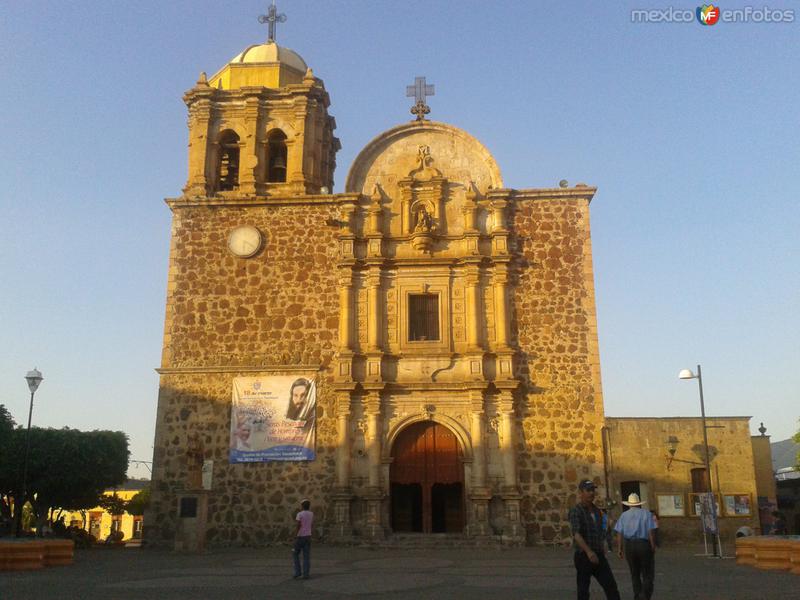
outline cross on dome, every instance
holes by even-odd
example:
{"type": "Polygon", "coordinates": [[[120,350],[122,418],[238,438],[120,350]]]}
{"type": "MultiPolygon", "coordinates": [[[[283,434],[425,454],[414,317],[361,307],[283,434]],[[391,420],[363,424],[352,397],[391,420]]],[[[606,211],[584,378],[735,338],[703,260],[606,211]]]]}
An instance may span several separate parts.
{"type": "Polygon", "coordinates": [[[430,112],[430,108],[425,102],[427,96],[435,95],[434,84],[426,84],[426,77],[415,77],[415,81],[413,85],[407,86],[406,96],[415,98],[416,102],[409,112],[416,115],[416,119],[420,121],[425,119],[425,115],[430,112]]]}
{"type": "Polygon", "coordinates": [[[269,30],[267,43],[275,43],[276,22],[284,23],[287,18],[285,14],[278,14],[276,9],[275,0],[273,0],[272,4],[269,8],[268,15],[260,15],[258,18],[259,23],[268,23],[269,30]]]}

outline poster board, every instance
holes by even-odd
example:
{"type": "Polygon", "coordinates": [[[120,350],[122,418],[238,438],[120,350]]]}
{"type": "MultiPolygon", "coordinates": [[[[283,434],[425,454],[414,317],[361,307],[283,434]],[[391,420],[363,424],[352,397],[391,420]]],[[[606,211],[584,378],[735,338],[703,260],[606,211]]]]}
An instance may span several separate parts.
{"type": "Polygon", "coordinates": [[[686,509],[684,495],[681,493],[672,493],[668,494],[662,493],[655,493],[658,518],[667,517],[682,517],[686,516],[686,509]]]}
{"type": "MultiPolygon", "coordinates": [[[[697,517],[701,516],[702,497],[706,493],[690,493],[688,505],[689,512],[689,516],[697,517]]],[[[719,495],[715,493],[714,498],[716,505],[717,517],[720,513],[720,500],[719,495]]]]}
{"type": "Polygon", "coordinates": [[[313,374],[275,375],[251,377],[234,377],[232,385],[231,420],[230,429],[229,463],[239,463],[279,461],[311,461],[316,459],[315,443],[316,385],[313,374]]]}
{"type": "Polygon", "coordinates": [[[722,505],[725,516],[736,517],[748,517],[752,516],[753,512],[752,502],[750,494],[723,494],[723,500],[722,505]]]}

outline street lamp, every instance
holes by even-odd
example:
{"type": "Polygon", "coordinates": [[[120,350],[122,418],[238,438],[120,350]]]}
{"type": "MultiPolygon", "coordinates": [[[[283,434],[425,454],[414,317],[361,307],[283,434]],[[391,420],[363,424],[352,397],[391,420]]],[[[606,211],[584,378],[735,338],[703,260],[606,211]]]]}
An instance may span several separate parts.
{"type": "MultiPolygon", "coordinates": [[[[679,378],[684,380],[693,379],[698,379],[700,397],[704,450],[704,458],[708,491],[711,495],[710,499],[710,503],[712,514],[712,521],[718,537],[719,533],[716,510],[716,504],[714,500],[711,478],[709,451],[707,436],[707,428],[705,415],[703,391],[702,380],[701,367],[698,363],[696,376],[690,369],[684,369],[680,371],[679,378]]],[[[712,541],[714,557],[718,557],[716,538],[712,537],[712,541]]]]}
{"type": "Polygon", "coordinates": [[[43,379],[41,372],[36,368],[28,372],[25,377],[31,394],[29,410],[29,415],[26,436],[26,446],[24,460],[22,491],[21,503],[17,509],[18,513],[16,532],[18,538],[21,531],[21,519],[23,506],[27,500],[27,478],[28,462],[30,443],[30,433],[34,395],[40,384],[43,379]]]}

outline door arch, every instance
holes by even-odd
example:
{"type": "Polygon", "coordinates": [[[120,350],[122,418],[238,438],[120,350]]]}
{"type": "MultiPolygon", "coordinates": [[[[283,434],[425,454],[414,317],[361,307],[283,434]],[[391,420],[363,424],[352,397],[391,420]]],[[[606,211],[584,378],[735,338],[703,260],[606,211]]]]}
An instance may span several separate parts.
{"type": "Polygon", "coordinates": [[[391,524],[394,532],[450,533],[461,533],[464,527],[464,476],[463,453],[455,433],[442,424],[432,421],[422,421],[410,425],[398,433],[392,446],[390,472],[391,524]]]}

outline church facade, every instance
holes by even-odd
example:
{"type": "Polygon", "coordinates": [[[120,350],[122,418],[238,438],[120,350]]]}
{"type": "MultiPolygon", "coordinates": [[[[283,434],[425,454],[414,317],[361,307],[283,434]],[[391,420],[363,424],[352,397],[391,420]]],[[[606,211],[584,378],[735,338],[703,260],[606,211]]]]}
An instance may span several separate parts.
{"type": "Polygon", "coordinates": [[[338,142],[324,85],[297,54],[270,41],[248,48],[209,79],[204,74],[184,97],[189,113],[188,181],[180,197],[166,199],[173,216],[150,511],[145,518],[146,543],[182,547],[268,543],[289,537],[300,500],[308,498],[327,539],[380,539],[398,532],[452,533],[480,539],[490,536],[510,544],[559,542],[570,538],[564,515],[582,478],[604,482],[603,405],[600,377],[588,206],[596,189],[585,185],[542,189],[509,189],[489,150],[461,128],[425,119],[424,101],[417,102],[417,118],[377,135],[358,155],[348,173],[343,193],[331,194],[338,142]],[[284,377],[315,382],[312,460],[232,461],[232,434],[244,448],[251,424],[232,410],[236,382],[272,381],[284,377]]]}

